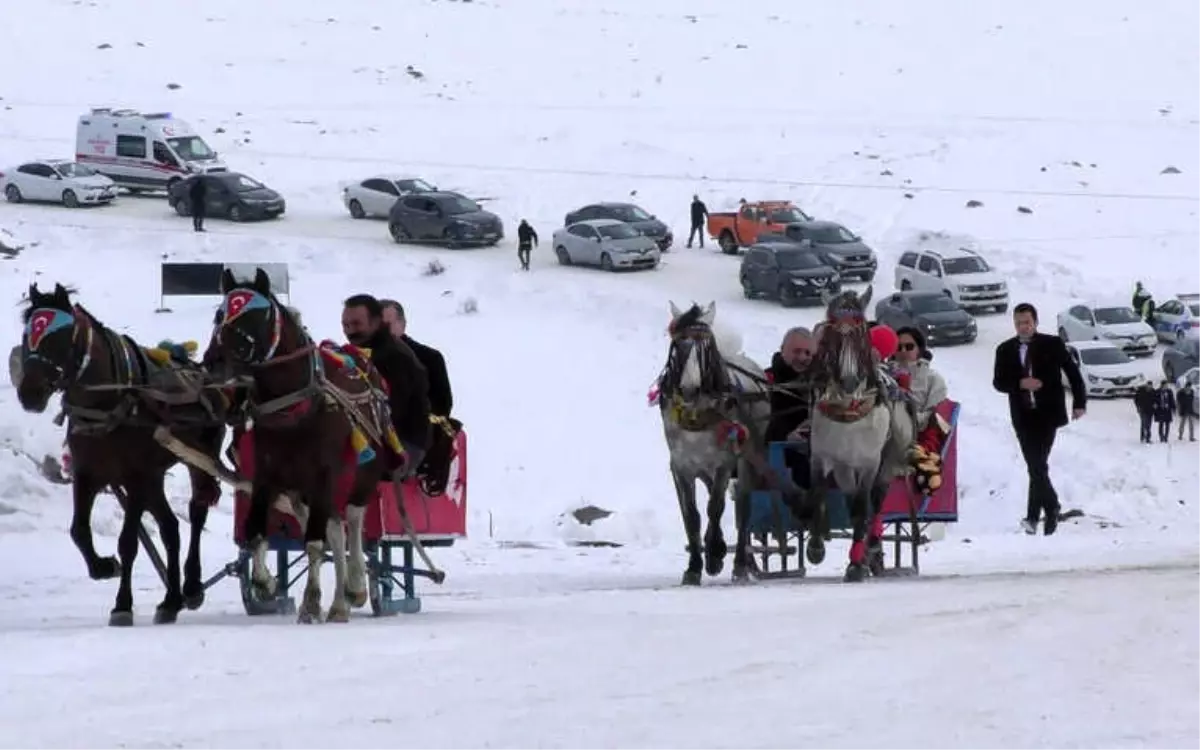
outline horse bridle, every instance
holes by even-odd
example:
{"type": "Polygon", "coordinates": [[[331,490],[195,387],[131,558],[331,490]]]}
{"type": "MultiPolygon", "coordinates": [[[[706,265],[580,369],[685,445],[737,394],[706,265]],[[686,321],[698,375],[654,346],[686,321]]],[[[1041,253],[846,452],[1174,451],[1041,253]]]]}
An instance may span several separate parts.
{"type": "MultiPolygon", "coordinates": [[[[42,340],[35,349],[29,346],[29,330],[25,331],[22,336],[22,360],[23,364],[36,360],[42,363],[53,372],[50,382],[53,392],[61,391],[71,386],[87,369],[91,362],[91,353],[94,336],[94,328],[89,322],[82,326],[86,331],[81,352],[79,351],[80,335],[80,319],[85,317],[77,307],[69,311],[51,307],[34,308],[30,314],[31,322],[39,312],[51,312],[70,316],[72,323],[72,340],[70,353],[66,366],[60,364],[38,352],[42,340]]],[[[55,331],[45,335],[52,335],[59,332],[55,331]]]]}

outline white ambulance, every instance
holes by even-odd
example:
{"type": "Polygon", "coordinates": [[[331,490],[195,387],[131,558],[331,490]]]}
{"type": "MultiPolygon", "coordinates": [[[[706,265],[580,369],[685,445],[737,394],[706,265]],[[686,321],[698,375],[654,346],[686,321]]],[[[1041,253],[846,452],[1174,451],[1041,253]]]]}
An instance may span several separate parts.
{"type": "Polygon", "coordinates": [[[132,190],[163,190],[176,181],[195,173],[227,171],[227,167],[218,156],[187,122],[175,118],[169,113],[143,113],[128,109],[94,108],[87,114],[80,116],[77,126],[76,160],[111,178],[117,185],[132,190]]]}

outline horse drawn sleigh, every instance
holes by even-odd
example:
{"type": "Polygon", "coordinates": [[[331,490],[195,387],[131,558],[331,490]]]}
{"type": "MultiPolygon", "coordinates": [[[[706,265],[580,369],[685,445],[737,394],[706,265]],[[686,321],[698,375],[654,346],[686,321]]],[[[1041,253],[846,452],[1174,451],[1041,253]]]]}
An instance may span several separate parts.
{"type": "Polygon", "coordinates": [[[426,461],[402,480],[389,481],[388,472],[408,466],[385,411],[386,387],[362,350],[311,341],[293,313],[271,295],[269,279],[260,270],[252,283],[223,277],[224,301],[202,364],[174,347],[146,347],[105,327],[58,285],[48,294],[31,285],[18,366],[11,369],[23,409],[43,413],[55,393],[63,392],[63,417],[69,419],[67,439],[74,503],[71,535],[94,579],[121,579],[109,624],[133,625],[131,571],[141,543],[162,579],[167,593],[155,612],[155,623],[173,623],[181,610],[201,607],[207,590],[225,577],[237,577],[248,614],[297,612],[302,622],[321,621],[320,568],[332,561],[336,582],[328,620],[345,621],[351,607],[370,605],[376,615],[419,612],[416,579],[444,580],[425,548],[449,546],[466,535],[467,436],[455,420],[435,419],[442,462],[426,461]],[[233,485],[237,558],[205,581],[202,576],[199,545],[209,510],[220,497],[220,480],[233,485]],[[94,548],[90,521],[96,495],[108,486],[125,510],[116,558],[99,556],[94,548]],[[179,523],[163,490],[166,471],[183,461],[193,487],[187,510],[191,533],[186,562],[180,567],[179,523]],[[234,453],[240,477],[219,460],[228,425],[245,426],[252,428],[235,431],[234,453]],[[161,554],[141,523],[146,512],[156,520],[163,548],[161,554]],[[298,608],[288,591],[305,573],[308,579],[298,608]]]}

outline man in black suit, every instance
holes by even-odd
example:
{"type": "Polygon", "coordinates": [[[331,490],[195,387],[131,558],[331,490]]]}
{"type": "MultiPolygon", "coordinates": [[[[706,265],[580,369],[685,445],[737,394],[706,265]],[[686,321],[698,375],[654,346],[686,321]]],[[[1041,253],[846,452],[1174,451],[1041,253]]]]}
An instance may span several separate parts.
{"type": "Polygon", "coordinates": [[[430,413],[436,416],[449,417],[453,404],[453,400],[444,357],[438,350],[414,340],[407,335],[406,330],[407,325],[406,316],[403,306],[395,300],[385,299],[380,301],[383,308],[383,320],[395,338],[407,345],[425,368],[428,376],[429,388],[430,413]]]}
{"type": "Polygon", "coordinates": [[[1056,531],[1060,506],[1049,473],[1048,460],[1058,429],[1068,424],[1062,376],[1065,372],[1072,394],[1072,419],[1079,419],[1085,414],[1087,394],[1078,366],[1070,357],[1062,339],[1056,336],[1037,332],[1038,316],[1033,304],[1021,303],[1014,308],[1013,317],[1017,335],[1003,342],[996,348],[993,387],[1008,396],[1011,420],[1029,473],[1027,513],[1022,525],[1027,534],[1035,534],[1040,513],[1045,512],[1044,535],[1051,535],[1056,531]]]}

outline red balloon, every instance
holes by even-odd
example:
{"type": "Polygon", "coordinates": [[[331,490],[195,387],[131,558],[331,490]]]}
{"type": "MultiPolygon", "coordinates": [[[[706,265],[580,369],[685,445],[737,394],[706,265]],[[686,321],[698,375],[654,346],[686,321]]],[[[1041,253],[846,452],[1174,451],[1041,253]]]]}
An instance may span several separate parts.
{"type": "Polygon", "coordinates": [[[881,324],[871,329],[869,333],[871,344],[882,360],[886,360],[895,354],[898,349],[898,337],[894,330],[889,326],[881,324]]]}

